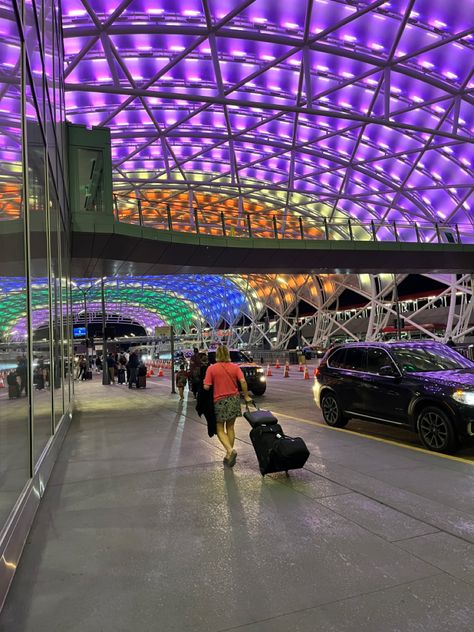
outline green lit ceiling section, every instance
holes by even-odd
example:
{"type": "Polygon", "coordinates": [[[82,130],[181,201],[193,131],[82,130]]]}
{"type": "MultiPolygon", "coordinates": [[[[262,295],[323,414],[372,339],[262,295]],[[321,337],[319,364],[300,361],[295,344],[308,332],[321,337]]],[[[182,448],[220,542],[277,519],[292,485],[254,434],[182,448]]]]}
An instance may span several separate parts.
{"type": "MultiPolygon", "coordinates": [[[[125,277],[104,279],[106,312],[135,321],[143,326],[148,334],[153,334],[155,326],[173,325],[177,331],[184,330],[199,322],[215,326],[223,320],[233,322],[243,313],[250,313],[249,303],[245,294],[233,280],[218,276],[165,275],[153,277],[125,277]]],[[[27,335],[27,321],[25,280],[21,278],[0,279],[0,334],[3,339],[21,340],[27,335]]],[[[101,312],[101,279],[76,279],[71,286],[72,315],[75,321],[84,310],[85,301],[89,313],[101,312]]],[[[46,279],[37,279],[31,287],[32,321],[33,331],[49,324],[50,289],[46,279]]],[[[67,313],[67,297],[63,289],[62,304],[63,315],[67,313]]],[[[55,317],[60,311],[60,296],[53,303],[55,317]]]]}
{"type": "MultiPolygon", "coordinates": [[[[0,337],[4,339],[10,336],[15,329],[16,322],[26,320],[26,294],[24,289],[15,289],[9,292],[5,292],[2,287],[0,290],[0,337]]],[[[48,294],[46,292],[46,302],[47,298],[48,294]]]]}

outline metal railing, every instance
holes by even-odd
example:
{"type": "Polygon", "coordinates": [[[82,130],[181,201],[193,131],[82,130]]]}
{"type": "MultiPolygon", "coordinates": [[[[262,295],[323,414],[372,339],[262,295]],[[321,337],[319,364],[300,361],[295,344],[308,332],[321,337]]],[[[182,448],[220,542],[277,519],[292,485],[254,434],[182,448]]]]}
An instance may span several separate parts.
{"type": "Polygon", "coordinates": [[[428,222],[376,221],[364,222],[350,218],[318,219],[275,212],[243,213],[208,210],[194,208],[174,207],[169,204],[152,202],[144,200],[114,196],[114,213],[116,221],[164,231],[174,231],[202,235],[221,237],[276,239],[336,241],[347,240],[353,241],[464,244],[474,243],[474,227],[470,225],[428,222]]]}

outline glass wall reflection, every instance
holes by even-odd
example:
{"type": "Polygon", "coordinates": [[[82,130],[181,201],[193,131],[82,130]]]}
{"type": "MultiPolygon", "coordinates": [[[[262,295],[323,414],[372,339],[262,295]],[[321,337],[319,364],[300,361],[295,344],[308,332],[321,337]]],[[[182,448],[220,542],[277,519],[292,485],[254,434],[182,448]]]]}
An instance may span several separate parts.
{"type": "Polygon", "coordinates": [[[32,339],[33,399],[33,424],[34,456],[36,461],[44,448],[52,433],[52,406],[51,383],[52,356],[51,351],[52,336],[51,317],[51,295],[44,283],[45,278],[49,280],[47,196],[46,165],[45,159],[46,155],[45,146],[31,88],[26,86],[27,119],[28,192],[30,227],[30,298],[34,315],[37,307],[41,308],[41,318],[33,322],[34,330],[32,339]]]}
{"type": "Polygon", "coordinates": [[[39,2],[24,0],[25,42],[22,48],[17,20],[23,11],[14,12],[12,0],[0,0],[0,29],[2,45],[0,49],[0,208],[0,530],[35,469],[40,456],[68,408],[73,394],[70,373],[72,343],[69,292],[69,227],[63,152],[64,118],[62,87],[62,51],[56,1],[39,2]]]}
{"type": "Polygon", "coordinates": [[[0,392],[0,527],[2,526],[30,475],[29,442],[27,334],[15,332],[15,323],[18,316],[27,316],[27,299],[25,289],[24,214],[22,210],[23,188],[21,94],[21,46],[18,28],[11,5],[9,9],[0,13],[0,32],[6,36],[9,45],[0,47],[0,61],[2,68],[0,83],[0,392]]]}

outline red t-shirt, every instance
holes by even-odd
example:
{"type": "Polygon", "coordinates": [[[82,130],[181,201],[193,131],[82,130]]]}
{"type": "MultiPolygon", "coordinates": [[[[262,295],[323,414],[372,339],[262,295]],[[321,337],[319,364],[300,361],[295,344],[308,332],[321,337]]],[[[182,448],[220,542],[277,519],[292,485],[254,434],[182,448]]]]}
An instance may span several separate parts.
{"type": "Polygon", "coordinates": [[[237,382],[245,378],[239,366],[230,362],[218,362],[208,367],[204,381],[204,385],[213,386],[213,398],[215,401],[228,396],[237,395],[239,392],[237,382]]]}

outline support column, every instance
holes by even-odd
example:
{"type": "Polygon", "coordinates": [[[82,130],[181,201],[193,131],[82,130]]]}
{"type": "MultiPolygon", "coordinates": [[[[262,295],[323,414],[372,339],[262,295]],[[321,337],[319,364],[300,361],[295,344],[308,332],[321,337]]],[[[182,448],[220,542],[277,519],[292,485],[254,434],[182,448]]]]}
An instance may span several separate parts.
{"type": "Polygon", "coordinates": [[[106,315],[105,292],[104,279],[102,276],[101,283],[101,297],[102,319],[102,349],[103,347],[102,356],[103,362],[102,381],[103,385],[109,385],[109,377],[107,361],[107,347],[106,324],[106,315]]]}
{"type": "Polygon", "coordinates": [[[370,306],[371,306],[368,325],[366,335],[366,341],[372,341],[374,337],[373,331],[374,327],[374,323],[376,311],[376,295],[377,293],[376,288],[375,279],[374,275],[370,275],[370,281],[371,297],[370,306]]]}
{"type": "Polygon", "coordinates": [[[393,278],[394,284],[393,295],[394,305],[396,316],[396,332],[397,340],[401,339],[400,313],[399,308],[399,301],[396,275],[394,273],[393,278]]]}
{"type": "Polygon", "coordinates": [[[90,366],[89,363],[89,359],[88,336],[88,324],[87,301],[87,291],[83,291],[84,305],[84,312],[85,332],[86,360],[86,371],[89,371],[90,366]]]}
{"type": "Polygon", "coordinates": [[[453,326],[456,304],[456,275],[450,275],[450,302],[447,320],[445,332],[444,342],[453,334],[453,326]]]}

